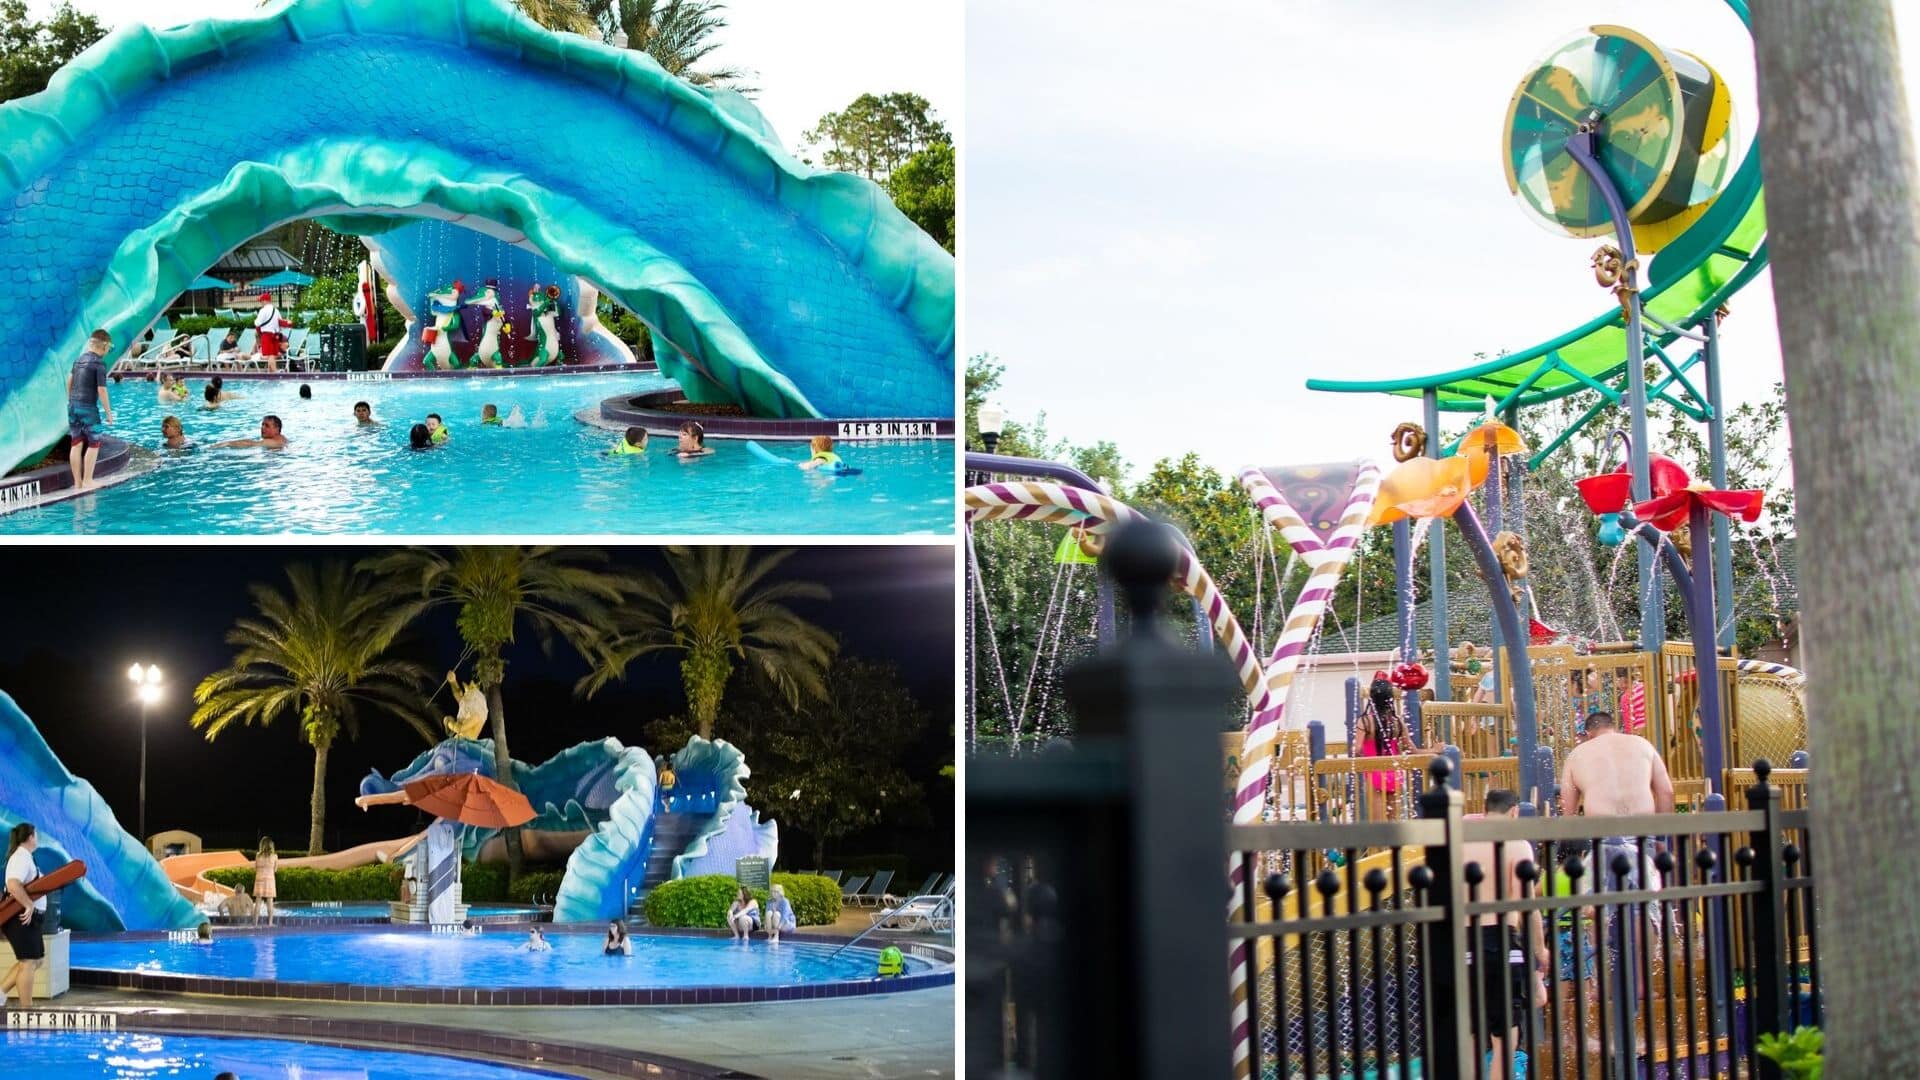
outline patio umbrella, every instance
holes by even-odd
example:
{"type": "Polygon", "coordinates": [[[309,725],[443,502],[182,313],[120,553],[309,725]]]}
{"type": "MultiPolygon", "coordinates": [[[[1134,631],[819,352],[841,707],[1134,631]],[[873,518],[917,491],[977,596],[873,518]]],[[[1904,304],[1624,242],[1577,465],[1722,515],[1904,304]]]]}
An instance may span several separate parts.
{"type": "Polygon", "coordinates": [[[190,283],[185,291],[218,290],[224,290],[233,288],[232,283],[203,274],[190,283]]]}
{"type": "Polygon", "coordinates": [[[525,824],[536,816],[528,799],[522,794],[478,773],[431,775],[403,785],[408,804],[441,818],[486,828],[509,828],[525,824]]]}
{"type": "Polygon", "coordinates": [[[308,287],[314,283],[315,279],[308,275],[290,269],[286,269],[251,283],[251,287],[262,288],[308,287]]]}

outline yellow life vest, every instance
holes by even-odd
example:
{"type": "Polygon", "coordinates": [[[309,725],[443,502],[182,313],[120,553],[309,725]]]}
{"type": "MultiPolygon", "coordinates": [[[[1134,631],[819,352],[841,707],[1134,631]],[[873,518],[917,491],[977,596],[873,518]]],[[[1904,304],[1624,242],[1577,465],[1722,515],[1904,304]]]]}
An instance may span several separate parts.
{"type": "Polygon", "coordinates": [[[904,974],[904,958],[900,948],[893,946],[889,946],[880,952],[877,973],[880,977],[895,977],[904,974]]]}

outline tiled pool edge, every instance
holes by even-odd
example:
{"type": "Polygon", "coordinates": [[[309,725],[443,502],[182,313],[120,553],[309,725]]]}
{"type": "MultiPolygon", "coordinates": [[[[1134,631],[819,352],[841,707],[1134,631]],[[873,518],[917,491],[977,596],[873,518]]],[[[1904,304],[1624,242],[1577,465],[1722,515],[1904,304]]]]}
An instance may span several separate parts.
{"type": "Polygon", "coordinates": [[[698,420],[708,438],[726,438],[774,440],[798,440],[824,435],[847,441],[952,441],[955,429],[954,418],[784,419],[737,416],[708,416],[668,411],[664,407],[686,400],[678,388],[614,396],[601,401],[596,417],[591,409],[583,411],[589,421],[612,430],[637,425],[653,435],[673,435],[686,420],[698,420]]]}
{"type": "Polygon", "coordinates": [[[579,1044],[526,1039],[476,1030],[395,1021],[146,1009],[131,1010],[105,1009],[114,1015],[119,1029],[163,1033],[271,1037],[349,1048],[375,1048],[430,1053],[456,1060],[503,1063],[535,1070],[587,1069],[610,1076],[660,1078],[667,1080],[762,1080],[753,1074],[677,1058],[579,1044]]]}
{"type": "MultiPolygon", "coordinates": [[[[925,942],[888,940],[907,954],[945,966],[936,970],[892,978],[784,986],[700,987],[593,989],[531,987],[488,990],[466,987],[390,987],[345,983],[227,978],[72,967],[69,977],[73,986],[155,993],[384,1004],[478,1006],[669,1006],[771,1003],[897,993],[954,984],[954,950],[925,942]]],[[[718,938],[725,935],[710,931],[648,927],[644,935],[718,938]]],[[[784,940],[825,945],[846,945],[846,939],[805,933],[785,935],[784,940]]],[[[162,933],[144,932],[123,936],[161,938],[162,933]]],[[[298,930],[312,932],[323,928],[302,926],[298,930]]],[[[273,933],[268,927],[251,932],[273,933]]],[[[232,927],[226,932],[250,932],[232,927]]]]}

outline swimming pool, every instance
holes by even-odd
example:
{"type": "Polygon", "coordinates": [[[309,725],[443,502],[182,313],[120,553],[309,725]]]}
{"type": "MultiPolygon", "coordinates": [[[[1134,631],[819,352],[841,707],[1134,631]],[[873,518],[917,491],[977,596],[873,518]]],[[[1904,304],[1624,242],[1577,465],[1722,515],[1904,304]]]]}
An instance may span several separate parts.
{"type": "Polygon", "coordinates": [[[758,939],[745,947],[725,938],[652,933],[634,933],[632,956],[603,956],[600,933],[549,932],[550,952],[527,951],[527,934],[504,929],[464,937],[368,927],[360,929],[291,929],[268,933],[217,933],[211,946],[129,936],[74,939],[70,958],[77,984],[123,985],[115,976],[131,976],[130,984],[164,991],[174,979],[192,980],[199,992],[284,996],[335,996],[317,991],[280,993],[290,984],[327,984],[421,990],[429,1000],[442,993],[474,1004],[542,1004],[581,1000],[596,1004],[653,1004],[785,999],[914,987],[951,981],[951,967],[914,956],[905,958],[905,979],[876,981],[877,950],[859,946],[836,954],[839,945],[786,940],[776,947],[758,939]],[[539,991],[540,1000],[507,998],[514,990],[539,991]],[[473,1000],[474,991],[491,992],[488,1000],[473,1000]],[[633,992],[616,998],[601,998],[608,991],[633,992]],[[204,979],[220,980],[211,988],[200,988],[204,979]],[[723,987],[734,996],[714,996],[723,987]]]}
{"type": "MultiPolygon", "coordinates": [[[[210,411],[201,406],[205,379],[191,378],[189,402],[161,405],[151,383],[128,381],[110,389],[118,420],[107,433],[150,449],[159,446],[161,418],[174,414],[201,448],[226,439],[256,437],[264,413],[282,417],[290,446],[286,451],[212,450],[137,452],[133,477],[89,496],[0,516],[0,534],[467,534],[596,535],[757,533],[762,534],[950,534],[954,528],[955,452],[953,441],[842,444],[843,457],[863,470],[859,476],[829,477],[760,462],[739,440],[713,440],[713,456],[682,463],[661,444],[645,456],[605,457],[618,434],[574,420],[574,414],[614,395],[659,390],[672,384],[656,373],[625,374],[311,382],[312,400],[300,400],[296,380],[229,380],[227,390],[244,396],[210,411]],[[431,412],[441,414],[453,433],[448,445],[424,453],[408,449],[408,428],[431,412]],[[480,426],[482,405],[492,403],[504,417],[518,405],[529,427],[480,426]],[[352,404],[368,401],[380,426],[362,428],[352,417],[352,404]]],[[[775,447],[794,459],[804,456],[798,447],[775,447]]]]}
{"type": "Polygon", "coordinates": [[[423,1077],[458,1076],[475,1080],[542,1080],[573,1075],[432,1054],[380,1049],[339,1047],[280,1039],[137,1032],[14,1031],[0,1031],[0,1058],[8,1074],[45,1080],[138,1080],[179,1077],[207,1080],[226,1070],[249,1080],[313,1080],[317,1077],[351,1077],[355,1080],[419,1080],[423,1077]]]}

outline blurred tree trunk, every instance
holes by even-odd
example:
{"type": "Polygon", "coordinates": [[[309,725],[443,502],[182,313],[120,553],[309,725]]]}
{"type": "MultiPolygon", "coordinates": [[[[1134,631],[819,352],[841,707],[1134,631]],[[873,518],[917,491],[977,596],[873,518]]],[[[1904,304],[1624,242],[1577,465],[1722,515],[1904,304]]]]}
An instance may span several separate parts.
{"type": "Polygon", "coordinates": [[[1920,673],[1920,474],[1914,470],[1920,436],[1920,211],[1915,202],[1916,167],[1889,0],[1763,0],[1752,5],[1775,296],[1790,410],[1799,551],[1819,554],[1801,561],[1815,812],[1813,863],[1818,875],[1828,1076],[1920,1076],[1920,1044],[1902,1024],[1888,1022],[1888,1004],[1920,1000],[1920,924],[1912,916],[1920,870],[1897,840],[1920,828],[1920,791],[1911,774],[1920,758],[1920,725],[1914,724],[1911,694],[1920,673]]]}

